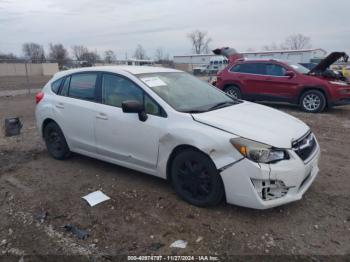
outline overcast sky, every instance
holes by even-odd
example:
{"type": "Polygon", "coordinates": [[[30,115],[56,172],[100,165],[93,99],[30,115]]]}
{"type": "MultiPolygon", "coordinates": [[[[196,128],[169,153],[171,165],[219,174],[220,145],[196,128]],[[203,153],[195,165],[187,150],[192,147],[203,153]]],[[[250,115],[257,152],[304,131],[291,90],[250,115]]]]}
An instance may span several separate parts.
{"type": "Polygon", "coordinates": [[[130,57],[139,42],[146,50],[148,56],[153,57],[156,48],[161,47],[170,55],[191,54],[191,45],[186,35],[195,29],[205,30],[212,39],[211,48],[226,46],[234,47],[239,51],[246,51],[249,47],[258,50],[265,45],[282,42],[290,34],[301,33],[310,37],[313,47],[320,47],[330,51],[338,50],[350,52],[350,25],[349,20],[350,0],[295,0],[291,1],[271,0],[94,0],[0,0],[0,52],[5,53],[11,52],[20,55],[22,43],[30,41],[42,44],[47,51],[49,43],[62,43],[68,48],[75,44],[81,44],[97,50],[101,54],[108,49],[114,50],[119,58],[124,58],[126,51],[130,57]]]}

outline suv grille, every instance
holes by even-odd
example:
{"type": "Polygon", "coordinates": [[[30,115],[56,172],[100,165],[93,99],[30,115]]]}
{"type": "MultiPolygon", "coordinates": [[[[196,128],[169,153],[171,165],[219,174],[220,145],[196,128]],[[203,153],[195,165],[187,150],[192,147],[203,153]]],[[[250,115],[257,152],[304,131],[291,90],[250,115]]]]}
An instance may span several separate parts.
{"type": "Polygon", "coordinates": [[[313,134],[311,132],[297,140],[292,143],[292,147],[293,149],[300,158],[304,161],[308,159],[316,149],[316,140],[313,134]]]}

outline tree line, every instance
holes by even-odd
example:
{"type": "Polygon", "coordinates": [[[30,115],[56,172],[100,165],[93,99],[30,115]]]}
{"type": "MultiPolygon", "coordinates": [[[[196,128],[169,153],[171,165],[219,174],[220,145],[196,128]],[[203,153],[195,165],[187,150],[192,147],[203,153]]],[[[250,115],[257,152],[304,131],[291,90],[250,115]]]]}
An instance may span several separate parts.
{"type": "MultiPolygon", "coordinates": [[[[111,64],[117,62],[117,56],[113,50],[105,50],[102,57],[98,54],[97,50],[93,50],[83,45],[73,45],[71,48],[71,52],[72,56],[70,56],[67,48],[60,43],[54,44],[50,43],[48,53],[45,52],[43,45],[37,43],[29,42],[22,45],[23,57],[18,57],[12,53],[8,54],[0,54],[0,60],[17,60],[30,61],[33,63],[40,63],[52,60],[58,63],[60,68],[65,64],[73,59],[79,61],[85,61],[90,64],[94,64],[97,62],[102,62],[111,64]]],[[[301,34],[295,34],[287,37],[284,42],[279,44],[273,43],[269,45],[265,45],[261,48],[266,51],[277,50],[294,50],[307,48],[311,48],[311,41],[309,37],[301,34]]],[[[191,44],[192,52],[196,54],[206,54],[211,53],[210,48],[210,44],[212,41],[207,32],[199,30],[195,30],[186,35],[191,44]]],[[[160,47],[155,50],[154,59],[156,63],[172,65],[172,63],[169,54],[164,52],[163,48],[160,47]]],[[[139,60],[151,59],[142,45],[138,44],[132,57],[139,60]]],[[[248,48],[247,51],[255,51],[251,48],[248,48]]],[[[124,58],[127,59],[127,54],[124,58]]]]}
{"type": "MultiPolygon", "coordinates": [[[[71,56],[66,48],[63,44],[59,43],[54,44],[50,43],[49,46],[48,53],[46,53],[44,47],[37,43],[29,42],[22,45],[22,50],[23,56],[17,56],[11,53],[7,54],[0,54],[0,60],[9,61],[29,61],[33,63],[42,63],[48,61],[54,61],[58,63],[60,68],[73,60],[86,62],[93,65],[98,62],[101,62],[111,64],[117,62],[117,56],[113,50],[105,50],[102,57],[98,54],[97,50],[93,50],[83,45],[73,45],[71,48],[71,56]]],[[[156,49],[154,56],[155,63],[167,64],[171,64],[172,62],[169,54],[164,52],[163,48],[160,47],[156,49]]],[[[132,56],[132,58],[140,60],[148,60],[150,59],[142,45],[138,44],[132,56]]],[[[124,58],[127,59],[127,53],[124,58]]]]}

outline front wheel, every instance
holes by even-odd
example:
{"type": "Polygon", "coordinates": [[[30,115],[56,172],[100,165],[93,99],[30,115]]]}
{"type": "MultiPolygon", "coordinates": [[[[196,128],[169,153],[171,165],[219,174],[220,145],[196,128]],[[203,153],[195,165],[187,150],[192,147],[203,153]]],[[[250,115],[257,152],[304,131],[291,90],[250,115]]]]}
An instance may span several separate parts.
{"type": "Polygon", "coordinates": [[[306,91],[301,97],[300,102],[300,108],[306,112],[313,113],[318,113],[323,111],[326,106],[326,99],[323,93],[317,90],[309,90],[311,91],[306,91]]]}
{"type": "Polygon", "coordinates": [[[214,206],[220,203],[224,195],[224,190],[222,180],[216,167],[209,157],[199,151],[192,149],[191,149],[180,152],[173,160],[171,168],[171,181],[176,192],[181,198],[190,203],[199,207],[214,206]]]}
{"type": "Polygon", "coordinates": [[[226,94],[234,98],[241,99],[242,97],[240,89],[236,86],[229,86],[225,88],[224,91],[226,94]]]}

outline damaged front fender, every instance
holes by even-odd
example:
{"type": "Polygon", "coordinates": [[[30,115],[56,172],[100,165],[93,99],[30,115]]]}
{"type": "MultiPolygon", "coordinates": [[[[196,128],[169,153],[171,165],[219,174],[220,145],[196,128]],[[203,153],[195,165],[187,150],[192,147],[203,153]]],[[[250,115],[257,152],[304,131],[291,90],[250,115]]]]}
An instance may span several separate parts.
{"type": "Polygon", "coordinates": [[[232,134],[210,127],[206,127],[198,122],[198,127],[194,126],[190,127],[181,126],[176,128],[171,129],[171,131],[162,136],[159,141],[158,166],[157,164],[158,174],[165,179],[167,176],[167,168],[168,162],[173,153],[178,151],[178,149],[189,147],[195,148],[209,156],[212,160],[218,170],[235,162],[242,159],[242,155],[232,147],[229,141],[233,136],[232,134]]]}

